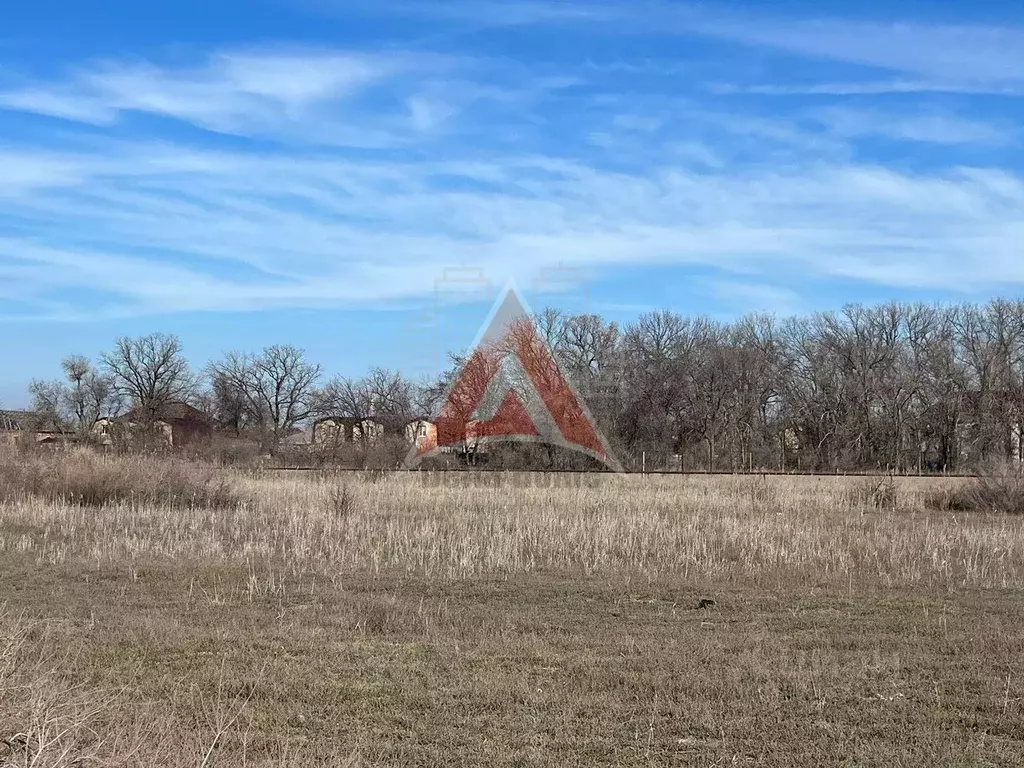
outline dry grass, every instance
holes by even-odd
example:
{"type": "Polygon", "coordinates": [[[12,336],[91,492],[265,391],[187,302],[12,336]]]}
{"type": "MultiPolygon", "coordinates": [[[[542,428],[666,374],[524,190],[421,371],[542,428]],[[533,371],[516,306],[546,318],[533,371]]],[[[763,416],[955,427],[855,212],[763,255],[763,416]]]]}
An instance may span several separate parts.
{"type": "Polygon", "coordinates": [[[106,458],[88,449],[65,453],[45,454],[0,453],[0,500],[14,502],[25,499],[35,499],[77,506],[96,507],[114,504],[156,505],[169,510],[191,507],[222,508],[236,504],[240,500],[224,477],[212,467],[168,457],[137,457],[131,460],[106,458]]]}
{"type": "MultiPolygon", "coordinates": [[[[746,583],[800,586],[924,586],[948,589],[1019,585],[1024,575],[1024,520],[1000,515],[958,515],[929,509],[935,490],[928,481],[903,480],[893,498],[880,503],[872,486],[833,478],[695,478],[612,476],[569,477],[570,487],[547,487],[524,475],[458,475],[440,484],[421,474],[395,474],[383,480],[358,476],[282,476],[257,479],[241,476],[218,481],[218,506],[184,502],[188,491],[170,490],[176,503],[151,503],[152,493],[114,494],[101,511],[48,496],[30,496],[5,507],[0,550],[18,552],[53,565],[83,559],[99,567],[163,561],[218,566],[249,566],[296,579],[310,577],[332,580],[354,573],[403,573],[444,580],[550,572],[591,576],[743,579],[746,583]]],[[[100,475],[130,476],[117,461],[100,475]]]]}
{"type": "Polygon", "coordinates": [[[935,490],[927,501],[937,509],[955,511],[977,511],[1024,515],[1024,467],[1012,465],[996,465],[985,471],[976,482],[962,483],[951,488],[935,490]]]}
{"type": "MultiPolygon", "coordinates": [[[[891,489],[833,478],[542,476],[524,475],[252,476],[221,473],[217,504],[159,500],[150,494],[113,495],[89,507],[60,493],[8,491],[0,509],[0,598],[11,604],[0,632],[22,656],[30,647],[39,664],[16,663],[18,684],[0,670],[0,688],[14,692],[4,726],[38,741],[46,718],[27,692],[38,679],[69,703],[81,692],[92,708],[71,708],[68,755],[91,752],[100,765],[594,765],[1014,765],[1024,763],[1024,635],[1019,622],[1020,589],[1024,581],[1024,517],[934,510],[935,482],[894,479],[891,489]],[[46,626],[47,642],[24,643],[26,627],[46,626]],[[57,664],[42,645],[74,653],[57,664]],[[24,612],[41,625],[11,622],[12,611],[24,612]]],[[[139,478],[141,463],[91,458],[93,472],[139,478]]]]}

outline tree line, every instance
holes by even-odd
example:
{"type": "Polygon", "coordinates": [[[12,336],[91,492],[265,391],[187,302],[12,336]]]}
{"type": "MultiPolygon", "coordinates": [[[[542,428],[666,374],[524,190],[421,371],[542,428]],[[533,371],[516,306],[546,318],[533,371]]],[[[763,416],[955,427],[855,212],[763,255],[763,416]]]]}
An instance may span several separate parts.
{"type": "MultiPolygon", "coordinates": [[[[895,302],[876,306],[850,305],[840,311],[785,318],[760,313],[727,322],[664,311],[650,312],[622,326],[594,314],[569,314],[548,308],[534,317],[536,328],[581,396],[612,449],[624,465],[701,470],[964,470],[987,460],[1022,458],[1021,424],[1024,419],[1024,301],[995,300],[983,305],[941,306],[895,302]]],[[[296,346],[274,345],[254,353],[232,352],[196,371],[189,365],[178,337],[165,334],[120,339],[95,361],[76,355],[63,360],[64,380],[31,382],[34,409],[86,433],[99,418],[133,408],[155,420],[166,403],[184,400],[210,415],[222,432],[253,437],[273,451],[293,429],[321,416],[373,417],[396,423],[435,414],[466,358],[452,356],[450,368],[431,381],[413,381],[397,371],[374,367],[366,376],[325,378],[323,369],[296,346]]],[[[570,461],[547,453],[536,461],[570,461]]]]}

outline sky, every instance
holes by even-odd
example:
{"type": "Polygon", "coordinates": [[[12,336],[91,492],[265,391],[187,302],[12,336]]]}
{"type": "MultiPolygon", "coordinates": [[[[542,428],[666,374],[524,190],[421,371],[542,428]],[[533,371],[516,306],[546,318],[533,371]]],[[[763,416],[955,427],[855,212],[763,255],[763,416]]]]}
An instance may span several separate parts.
{"type": "Polygon", "coordinates": [[[228,350],[254,351],[274,342],[300,345],[331,374],[359,375],[374,364],[423,375],[441,366],[445,351],[469,345],[501,287],[513,279],[532,305],[595,312],[624,324],[652,308],[727,319],[755,311],[789,315],[883,301],[976,301],[1021,295],[1024,276],[1024,7],[1010,2],[655,2],[643,0],[376,0],[176,0],[172,2],[40,0],[6,6],[0,31],[0,330],[6,364],[0,370],[0,406],[27,406],[27,381],[58,376],[63,355],[101,353],[119,336],[161,331],[178,334],[196,367],[228,350]]]}

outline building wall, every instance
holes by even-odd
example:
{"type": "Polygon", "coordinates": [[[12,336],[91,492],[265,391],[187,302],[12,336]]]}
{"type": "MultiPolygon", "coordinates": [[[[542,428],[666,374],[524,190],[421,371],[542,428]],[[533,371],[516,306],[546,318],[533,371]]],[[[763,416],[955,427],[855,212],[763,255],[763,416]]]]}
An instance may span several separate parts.
{"type": "Polygon", "coordinates": [[[313,443],[322,445],[349,442],[352,440],[352,431],[351,426],[340,420],[330,419],[326,419],[316,423],[313,428],[313,443]]]}
{"type": "Polygon", "coordinates": [[[355,425],[353,429],[353,440],[362,440],[368,442],[373,442],[384,438],[384,428],[381,423],[371,419],[366,419],[355,425]]]}
{"type": "MultiPolygon", "coordinates": [[[[154,422],[153,428],[158,436],[170,447],[180,447],[211,439],[213,435],[213,429],[205,424],[188,420],[176,420],[164,421],[154,422]]],[[[94,424],[91,430],[93,436],[101,445],[112,446],[116,434],[126,438],[142,429],[143,425],[137,422],[122,422],[109,419],[101,419],[94,424]]]]}
{"type": "Polygon", "coordinates": [[[409,423],[405,429],[406,440],[415,445],[418,450],[425,451],[432,450],[437,448],[437,426],[429,421],[421,420],[409,423]]]}
{"type": "Polygon", "coordinates": [[[205,441],[212,437],[212,429],[207,425],[192,421],[176,420],[169,423],[165,422],[158,422],[158,426],[171,446],[180,447],[205,441]]]}
{"type": "Polygon", "coordinates": [[[354,423],[341,419],[325,419],[314,424],[313,442],[317,444],[328,444],[354,442],[373,442],[383,438],[384,434],[384,425],[372,419],[366,419],[360,422],[354,423]]]}

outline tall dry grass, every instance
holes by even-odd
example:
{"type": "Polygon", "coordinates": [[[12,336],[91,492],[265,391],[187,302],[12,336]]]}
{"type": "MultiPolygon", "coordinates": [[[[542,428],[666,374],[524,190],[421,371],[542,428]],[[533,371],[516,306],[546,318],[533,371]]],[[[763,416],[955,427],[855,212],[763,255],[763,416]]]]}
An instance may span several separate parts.
{"type": "MultiPolygon", "coordinates": [[[[787,477],[554,476],[537,474],[254,474],[174,461],[72,453],[47,457],[0,456],[0,565],[31,582],[21,593],[62,619],[60,625],[0,611],[0,768],[96,766],[355,766],[357,748],[371,764],[421,764],[477,748],[459,740],[477,727],[480,744],[506,744],[537,729],[525,701],[548,721],[560,712],[580,751],[596,736],[608,739],[608,764],[620,764],[639,696],[653,696],[643,739],[647,758],[634,764],[653,765],[654,729],[683,728],[662,751],[703,748],[708,755],[740,748],[784,721],[788,730],[828,717],[851,728],[904,727],[903,740],[950,706],[950,719],[984,714],[990,727],[1005,727],[1017,705],[1015,673],[948,664],[950,648],[973,648],[946,624],[945,606],[930,615],[935,591],[1021,587],[1024,576],[1024,516],[935,509],[937,497],[959,498],[967,487],[940,481],[787,477]],[[859,595],[877,587],[924,588],[912,632],[899,648],[917,657],[881,663],[876,650],[903,626],[903,605],[863,604],[889,613],[875,621],[846,617],[870,633],[860,656],[843,643],[844,624],[827,634],[833,610],[794,619],[787,633],[769,629],[761,596],[770,593],[859,595]],[[730,618],[667,605],[633,606],[634,584],[734,586],[730,618]],[[491,621],[492,606],[470,582],[540,574],[555,578],[519,580],[509,622],[491,621]],[[920,719],[901,726],[871,696],[917,682],[918,667],[935,676],[905,694],[920,719]],[[624,594],[630,618],[612,597],[581,593],[569,601],[535,592],[579,576],[624,594]],[[449,734],[444,751],[415,750],[392,736],[425,724],[449,734]],[[447,597],[403,594],[407,574],[468,597],[450,609],[447,597]],[[790,659],[813,640],[818,674],[790,659]],[[704,683],[691,670],[710,655],[720,662],[704,683]],[[977,707],[995,684],[998,711],[977,707]],[[319,711],[347,714],[349,734],[319,711]],[[696,712],[718,729],[688,731],[696,712]],[[449,710],[428,692],[448,688],[449,710]],[[945,639],[932,647],[925,642],[940,626],[945,639]],[[91,606],[112,616],[86,622],[91,606]],[[374,758],[373,738],[389,742],[374,758]],[[503,709],[510,689],[519,705],[503,709]],[[670,714],[656,713],[660,694],[670,714]],[[604,730],[587,731],[588,716],[604,730]]],[[[1002,627],[998,615],[978,635],[978,646],[1014,659],[1016,625],[1002,627]]],[[[564,764],[555,752],[536,764],[564,764]]],[[[929,739],[949,740],[938,726],[929,739]]]]}
{"type": "Polygon", "coordinates": [[[416,473],[381,475],[268,475],[261,477],[147,460],[75,455],[55,462],[52,476],[37,468],[14,470],[32,481],[0,495],[0,550],[31,554],[41,563],[85,562],[129,566],[159,560],[248,566],[257,581],[315,575],[333,579],[350,572],[399,572],[446,579],[552,571],[590,575],[738,579],[769,585],[923,585],[949,588],[1019,586],[1024,576],[1024,518],[932,509],[938,481],[898,480],[880,496],[876,483],[838,478],[573,476],[568,485],[550,486],[550,476],[514,474],[436,476],[416,473]],[[86,494],[91,479],[114,492],[86,494]]]}
{"type": "Polygon", "coordinates": [[[20,453],[8,450],[0,453],[0,501],[13,502],[30,498],[85,507],[96,507],[114,504],[152,504],[169,508],[198,507],[222,508],[232,505],[239,500],[230,481],[214,467],[173,457],[141,456],[132,458],[110,457],[85,449],[70,452],[52,453],[20,453]]]}

